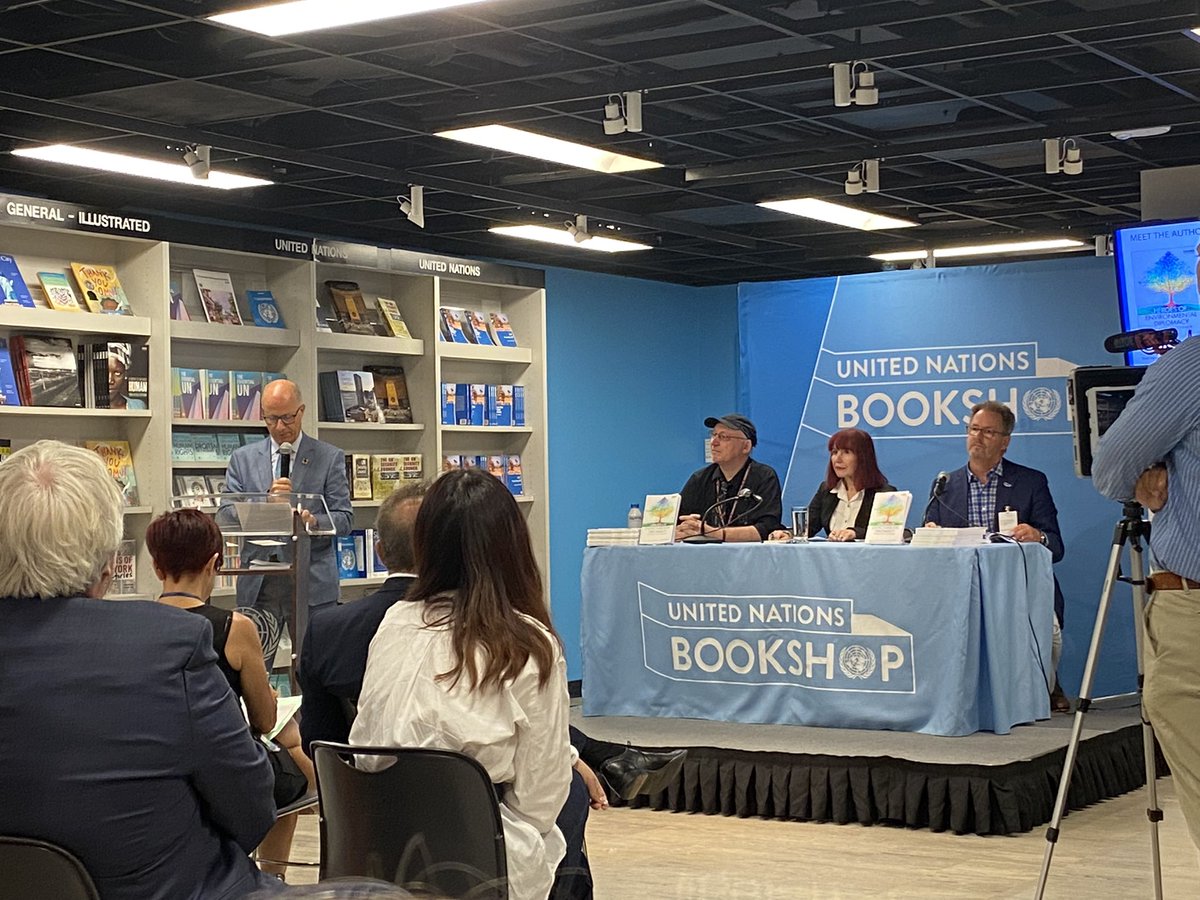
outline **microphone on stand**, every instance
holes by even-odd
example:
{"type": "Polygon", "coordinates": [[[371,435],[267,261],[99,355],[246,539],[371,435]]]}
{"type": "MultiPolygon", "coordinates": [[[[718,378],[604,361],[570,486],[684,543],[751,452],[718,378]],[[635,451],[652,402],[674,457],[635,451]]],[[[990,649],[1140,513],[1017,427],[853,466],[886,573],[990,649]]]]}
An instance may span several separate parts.
{"type": "Polygon", "coordinates": [[[948,480],[948,473],[940,470],[932,486],[930,496],[924,511],[921,524],[922,526],[929,521],[929,514],[934,502],[940,499],[941,495],[944,491],[948,480]]]}
{"type": "Polygon", "coordinates": [[[728,503],[735,503],[740,500],[752,498],[761,503],[763,499],[747,488],[743,488],[734,495],[719,500],[706,509],[700,519],[701,533],[683,539],[683,543],[698,544],[723,543],[724,539],[705,534],[704,530],[708,514],[728,503]]]}
{"type": "Polygon", "coordinates": [[[286,479],[290,478],[290,462],[293,449],[293,445],[289,442],[284,442],[279,446],[280,462],[280,477],[286,479]]]}

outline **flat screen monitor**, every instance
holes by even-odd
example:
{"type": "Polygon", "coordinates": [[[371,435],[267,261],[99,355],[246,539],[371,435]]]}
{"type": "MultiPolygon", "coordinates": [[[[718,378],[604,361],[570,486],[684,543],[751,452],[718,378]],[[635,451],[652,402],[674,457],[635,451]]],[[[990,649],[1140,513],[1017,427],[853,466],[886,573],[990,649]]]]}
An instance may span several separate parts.
{"type": "MultiPolygon", "coordinates": [[[[1200,219],[1174,222],[1143,223],[1117,229],[1114,233],[1114,252],[1119,301],[1123,332],[1144,328],[1160,330],[1175,328],[1180,341],[1200,332],[1200,259],[1196,253],[1200,241],[1200,219]]],[[[1126,354],[1127,365],[1146,366],[1160,357],[1143,351],[1131,351],[1126,354]]]]}

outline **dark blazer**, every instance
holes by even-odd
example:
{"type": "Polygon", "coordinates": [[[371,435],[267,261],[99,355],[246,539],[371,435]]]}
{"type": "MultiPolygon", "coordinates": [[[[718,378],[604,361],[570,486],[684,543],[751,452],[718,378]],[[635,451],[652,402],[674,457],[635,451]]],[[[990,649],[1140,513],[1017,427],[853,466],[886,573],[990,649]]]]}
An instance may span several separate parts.
{"type": "Polygon", "coordinates": [[[413,575],[393,575],[375,592],[358,600],[316,611],[309,621],[301,652],[298,679],[302,691],[301,732],[304,749],[307,753],[312,740],[322,740],[344,743],[348,741],[350,726],[343,701],[356,701],[360,694],[370,644],[387,610],[402,598],[415,579],[413,575]]]}
{"type": "MultiPolygon", "coordinates": [[[[831,520],[839,501],[837,493],[830,491],[822,481],[810,502],[809,507],[808,536],[815,537],[823,530],[828,534],[831,520]]],[[[895,491],[895,487],[890,484],[886,484],[878,489],[865,489],[862,504],[853,526],[857,540],[864,540],[866,533],[874,498],[878,490],[895,491]]]]}
{"type": "MultiPolygon", "coordinates": [[[[322,494],[329,511],[329,520],[319,522],[322,528],[332,527],[339,536],[350,533],[353,513],[346,474],[344,454],[339,448],[305,434],[294,459],[290,475],[294,492],[322,494]]],[[[274,479],[271,458],[271,440],[267,438],[235,450],[229,459],[225,491],[232,493],[266,493],[274,479]]],[[[333,603],[338,599],[339,583],[334,537],[312,537],[310,545],[309,605],[316,606],[333,603]]],[[[243,575],[236,580],[238,606],[252,606],[258,596],[264,575],[243,575]]],[[[267,552],[248,546],[242,552],[242,565],[258,555],[266,556],[267,552]]]]}
{"type": "Polygon", "coordinates": [[[273,775],[263,746],[251,736],[229,684],[218,668],[209,623],[197,615],[148,601],[108,602],[82,598],[44,600],[1,598],[0,603],[0,831],[55,842],[79,856],[105,900],[212,900],[241,897],[266,884],[247,856],[274,822],[273,775]]]}
{"type": "MultiPolygon", "coordinates": [[[[1048,486],[1048,480],[1042,472],[1013,462],[1005,457],[1003,461],[1003,471],[997,491],[996,502],[996,513],[1011,509],[1017,512],[1019,521],[1030,525],[1045,533],[1047,547],[1052,555],[1052,562],[1056,563],[1062,559],[1065,550],[1057,517],[1057,510],[1048,486]]],[[[968,468],[964,466],[949,474],[943,495],[931,504],[925,521],[948,527],[967,527],[969,523],[969,497],[968,468]]],[[[1062,623],[1064,601],[1060,586],[1055,578],[1055,612],[1062,623]]],[[[986,526],[989,531],[996,531],[998,523],[996,517],[986,526]]]]}

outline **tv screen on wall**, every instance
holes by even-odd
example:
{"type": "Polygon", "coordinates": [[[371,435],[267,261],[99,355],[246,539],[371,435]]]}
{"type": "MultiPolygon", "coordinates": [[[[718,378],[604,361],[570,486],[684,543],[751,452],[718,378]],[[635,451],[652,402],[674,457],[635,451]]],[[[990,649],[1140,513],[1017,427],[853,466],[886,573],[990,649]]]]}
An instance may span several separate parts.
{"type": "MultiPolygon", "coordinates": [[[[1114,253],[1122,327],[1124,331],[1146,328],[1158,330],[1175,328],[1181,341],[1200,332],[1200,260],[1196,252],[1200,243],[1200,219],[1174,222],[1144,223],[1117,229],[1114,233],[1114,253]]],[[[1145,366],[1156,360],[1157,355],[1140,351],[1126,353],[1126,362],[1130,365],[1145,366]]]]}

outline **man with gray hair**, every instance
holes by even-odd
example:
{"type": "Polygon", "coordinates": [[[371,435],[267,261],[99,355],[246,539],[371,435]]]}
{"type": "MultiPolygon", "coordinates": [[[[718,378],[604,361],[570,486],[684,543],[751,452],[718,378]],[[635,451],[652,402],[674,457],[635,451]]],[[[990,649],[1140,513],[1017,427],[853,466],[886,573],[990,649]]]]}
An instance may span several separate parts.
{"type": "Polygon", "coordinates": [[[55,441],[40,441],[12,454],[0,467],[0,662],[0,832],[57,843],[80,858],[105,900],[157,897],[241,897],[271,883],[247,857],[274,822],[273,775],[263,747],[251,737],[235,698],[217,664],[208,620],[165,605],[141,601],[101,602],[113,576],[115,554],[123,532],[122,494],[95,453],[55,441]]]}

